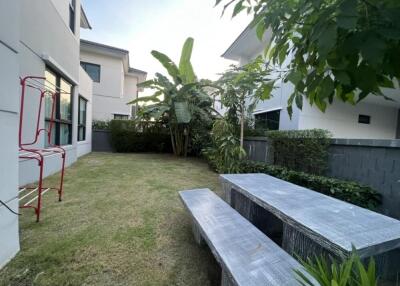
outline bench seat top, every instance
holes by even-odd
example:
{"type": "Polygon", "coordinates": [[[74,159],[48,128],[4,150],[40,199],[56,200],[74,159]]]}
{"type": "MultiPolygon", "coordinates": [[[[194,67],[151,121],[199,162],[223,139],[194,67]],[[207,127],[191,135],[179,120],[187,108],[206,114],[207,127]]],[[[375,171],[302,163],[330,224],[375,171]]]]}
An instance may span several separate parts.
{"type": "Polygon", "coordinates": [[[265,174],[229,174],[220,176],[222,182],[241,193],[262,207],[274,214],[286,223],[307,235],[315,238],[323,245],[339,250],[344,254],[352,252],[352,245],[354,245],[361,257],[367,257],[385,252],[400,247],[400,221],[328,196],[265,174]]]}
{"type": "Polygon", "coordinates": [[[237,285],[255,286],[256,285],[300,285],[297,280],[293,269],[298,269],[304,273],[303,267],[292,257],[283,250],[231,207],[214,193],[208,189],[197,189],[195,190],[181,191],[180,194],[183,203],[190,213],[199,229],[202,236],[212,251],[220,265],[237,285]]]}

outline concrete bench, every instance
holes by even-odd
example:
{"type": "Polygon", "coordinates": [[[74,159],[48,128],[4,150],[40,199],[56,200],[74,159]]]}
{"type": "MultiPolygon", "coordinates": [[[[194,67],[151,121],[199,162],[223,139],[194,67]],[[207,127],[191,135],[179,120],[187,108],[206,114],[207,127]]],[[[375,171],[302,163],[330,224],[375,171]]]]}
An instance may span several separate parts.
{"type": "Polygon", "coordinates": [[[221,285],[242,285],[251,286],[260,285],[264,286],[271,285],[300,285],[296,279],[296,275],[293,269],[298,269],[304,273],[308,277],[303,268],[296,260],[284,251],[277,245],[214,193],[208,189],[198,189],[194,190],[181,191],[180,196],[185,206],[189,212],[193,220],[193,229],[195,236],[196,242],[200,244],[205,243],[208,245],[222,269],[221,285]]]}
{"type": "Polygon", "coordinates": [[[344,258],[350,256],[353,245],[362,259],[368,260],[372,255],[375,259],[377,264],[377,271],[380,277],[391,280],[396,279],[400,273],[400,221],[319,193],[265,174],[228,174],[220,176],[225,196],[225,200],[236,210],[276,242],[289,254],[299,256],[304,259],[318,255],[327,255],[339,258],[344,258]]]}

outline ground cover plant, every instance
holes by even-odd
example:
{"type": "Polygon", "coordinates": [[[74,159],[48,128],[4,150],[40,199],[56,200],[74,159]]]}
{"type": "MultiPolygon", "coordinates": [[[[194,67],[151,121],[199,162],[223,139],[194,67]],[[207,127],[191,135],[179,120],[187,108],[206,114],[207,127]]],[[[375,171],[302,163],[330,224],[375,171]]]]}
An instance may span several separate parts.
{"type": "MultiPolygon", "coordinates": [[[[219,192],[219,183],[216,174],[210,170],[206,164],[200,160],[179,158],[172,155],[100,153],[93,153],[82,158],[66,170],[64,202],[58,203],[55,194],[46,194],[41,223],[36,223],[32,211],[24,210],[20,220],[21,252],[4,268],[0,271],[0,285],[175,285],[218,285],[218,267],[211,254],[206,248],[199,248],[194,241],[191,230],[191,222],[179,199],[178,190],[200,187],[208,187],[219,192]]],[[[46,184],[58,181],[55,175],[45,179],[46,184]]]]}

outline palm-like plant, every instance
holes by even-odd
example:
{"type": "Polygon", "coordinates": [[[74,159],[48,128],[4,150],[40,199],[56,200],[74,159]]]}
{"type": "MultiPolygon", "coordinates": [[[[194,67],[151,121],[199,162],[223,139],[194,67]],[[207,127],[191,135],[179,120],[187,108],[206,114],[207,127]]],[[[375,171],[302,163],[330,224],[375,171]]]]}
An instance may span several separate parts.
{"type": "Polygon", "coordinates": [[[156,90],[152,96],[140,97],[127,104],[134,104],[144,102],[151,103],[142,106],[138,114],[139,118],[151,118],[166,122],[169,127],[173,151],[178,156],[187,155],[190,137],[191,125],[194,118],[207,120],[211,117],[215,111],[212,107],[212,101],[209,95],[205,92],[204,88],[208,85],[206,81],[197,79],[190,61],[194,42],[193,38],[188,38],[185,42],[182,49],[179,65],[178,67],[167,55],[153,50],[151,53],[164,67],[167,71],[170,78],[159,73],[156,73],[155,78],[144,82],[137,86],[156,90]]]}

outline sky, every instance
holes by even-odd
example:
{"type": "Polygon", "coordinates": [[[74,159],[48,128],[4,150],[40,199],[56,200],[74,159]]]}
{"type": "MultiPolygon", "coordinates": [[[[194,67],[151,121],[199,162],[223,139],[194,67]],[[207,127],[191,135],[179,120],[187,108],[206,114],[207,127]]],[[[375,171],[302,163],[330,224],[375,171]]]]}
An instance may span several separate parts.
{"type": "Polygon", "coordinates": [[[166,54],[178,64],[182,45],[187,37],[193,37],[195,41],[192,57],[192,62],[197,78],[217,79],[219,73],[223,72],[232,62],[221,58],[222,54],[245,28],[252,18],[244,13],[232,19],[228,13],[221,18],[222,6],[214,7],[215,0],[86,0],[82,0],[82,4],[93,30],[81,30],[81,38],[125,49],[130,52],[130,63],[131,67],[143,70],[148,72],[148,79],[152,78],[155,72],[166,73],[160,63],[150,55],[151,50],[157,50],[166,54]]]}

